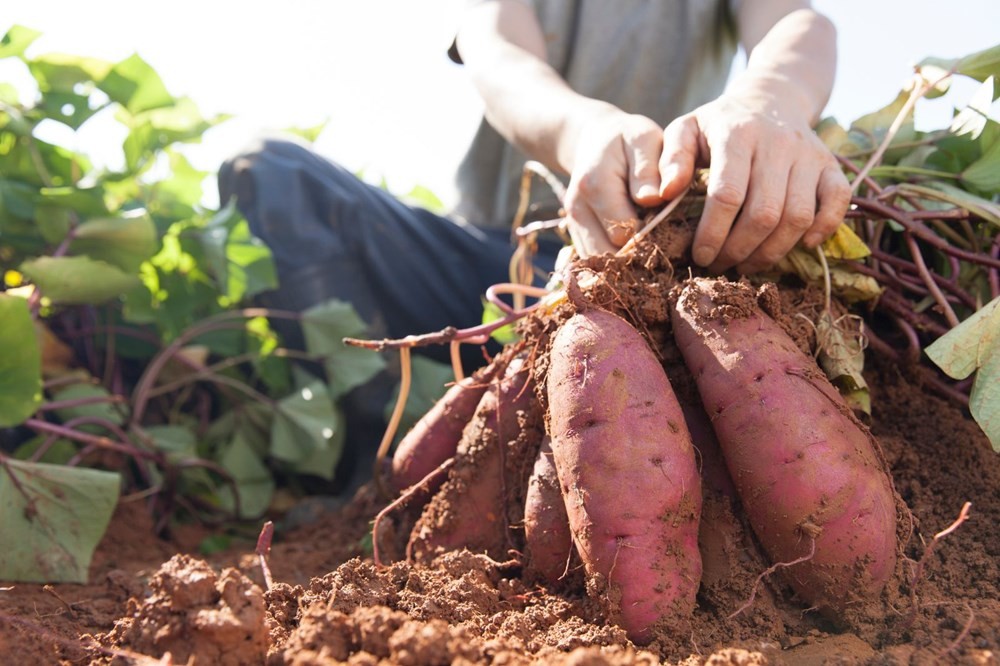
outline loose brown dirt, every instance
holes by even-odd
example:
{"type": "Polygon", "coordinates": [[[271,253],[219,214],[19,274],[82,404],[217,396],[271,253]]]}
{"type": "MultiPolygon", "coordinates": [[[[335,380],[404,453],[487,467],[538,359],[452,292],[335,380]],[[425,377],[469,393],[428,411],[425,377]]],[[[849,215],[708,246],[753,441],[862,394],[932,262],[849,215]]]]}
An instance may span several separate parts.
{"type": "MultiPolygon", "coordinates": [[[[896,488],[914,517],[897,576],[882,598],[881,612],[839,628],[804,606],[777,575],[759,578],[769,564],[760,557],[724,481],[708,480],[702,538],[706,569],[690,636],[663,636],[643,648],[635,647],[586,594],[578,575],[555,587],[534,584],[515,557],[503,562],[466,551],[449,552],[426,563],[389,562],[393,544],[405,542],[406,514],[383,522],[378,543],[386,545],[386,566],[376,566],[371,555],[371,520],[385,505],[368,485],[349,502],[296,529],[280,530],[268,559],[275,584],[267,591],[251,539],[211,556],[197,556],[198,545],[213,532],[205,528],[176,528],[167,540],[154,537],[152,522],[140,502],[120,506],[93,560],[89,585],[0,584],[0,662],[15,664],[159,663],[164,664],[617,664],[751,665],[758,664],[997,664],[1000,644],[1000,460],[964,409],[935,396],[925,385],[926,369],[896,367],[872,356],[866,374],[872,393],[871,431],[880,444],[896,488]],[[934,535],[954,522],[965,502],[972,502],[968,520],[931,547],[934,535]]],[[[636,282],[605,282],[587,296],[630,316],[660,353],[668,370],[675,363],[665,324],[673,270],[686,243],[670,235],[661,237],[660,250],[637,258],[648,276],[636,282]]],[[[821,300],[810,290],[784,289],[773,311],[814,313],[821,300]]],[[[784,323],[804,345],[810,344],[811,328],[788,316],[784,323]]],[[[678,394],[692,389],[680,378],[678,394]]],[[[703,468],[711,476],[711,459],[703,468]]]]}

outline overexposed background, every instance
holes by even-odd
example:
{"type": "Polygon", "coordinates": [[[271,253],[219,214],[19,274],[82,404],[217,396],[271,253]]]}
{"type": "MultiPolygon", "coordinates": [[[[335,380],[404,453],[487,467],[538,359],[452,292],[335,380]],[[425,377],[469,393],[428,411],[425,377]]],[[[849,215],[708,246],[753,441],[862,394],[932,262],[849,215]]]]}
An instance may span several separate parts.
{"type": "MultiPolygon", "coordinates": [[[[339,0],[115,0],[19,2],[0,16],[0,34],[16,23],[44,32],[27,52],[31,55],[57,51],[118,61],[136,52],[158,71],[172,94],[191,96],[205,115],[229,112],[237,117],[208,132],[203,143],[184,150],[197,168],[214,171],[220,162],[261,131],[329,122],[315,149],[372,179],[385,178],[394,190],[403,191],[417,183],[449,198],[451,170],[463,142],[478,121],[479,102],[460,68],[445,56],[457,23],[461,0],[364,0],[358,3],[339,0]]],[[[838,25],[840,54],[837,83],[826,112],[844,124],[891,101],[917,61],[926,56],[955,57],[1000,43],[1000,0],[815,0],[814,5],[838,25]]],[[[86,152],[100,164],[119,164],[124,131],[110,119],[97,116],[76,133],[55,129],[49,139],[86,152]]],[[[924,101],[918,106],[917,127],[934,128],[946,125],[954,107],[965,102],[972,88],[959,86],[943,100],[924,101]]],[[[29,91],[32,82],[22,65],[0,60],[0,78],[29,91]]]]}

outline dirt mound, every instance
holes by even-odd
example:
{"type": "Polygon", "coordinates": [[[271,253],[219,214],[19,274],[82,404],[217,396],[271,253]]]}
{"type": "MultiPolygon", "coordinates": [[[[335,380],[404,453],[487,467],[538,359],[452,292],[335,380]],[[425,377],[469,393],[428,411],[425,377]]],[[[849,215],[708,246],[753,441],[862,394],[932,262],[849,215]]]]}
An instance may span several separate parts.
{"type": "Polygon", "coordinates": [[[140,601],[135,598],[129,599],[127,611],[110,632],[97,636],[98,643],[112,649],[126,647],[131,652],[160,655],[168,653],[177,663],[206,663],[235,666],[262,662],[267,653],[269,633],[266,626],[264,595],[260,588],[235,569],[227,568],[217,574],[206,562],[185,555],[175,555],[153,575],[148,595],[140,601]]]}

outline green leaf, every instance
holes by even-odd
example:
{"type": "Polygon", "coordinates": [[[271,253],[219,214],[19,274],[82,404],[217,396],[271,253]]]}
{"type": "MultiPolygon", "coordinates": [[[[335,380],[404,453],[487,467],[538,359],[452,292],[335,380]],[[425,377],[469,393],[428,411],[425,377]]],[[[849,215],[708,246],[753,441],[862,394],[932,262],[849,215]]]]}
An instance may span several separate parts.
{"type": "Polygon", "coordinates": [[[215,277],[221,292],[233,303],[278,287],[277,276],[271,252],[262,241],[250,232],[249,226],[235,208],[235,202],[231,201],[210,220],[201,237],[208,268],[215,277]]]}
{"type": "Polygon", "coordinates": [[[303,312],[301,323],[308,352],[313,355],[326,357],[324,363],[330,388],[331,397],[336,400],[352,389],[367,382],[385,367],[385,361],[379,354],[370,350],[345,345],[342,340],[346,337],[365,337],[367,326],[349,303],[334,299],[319,304],[303,312]]]}
{"type": "MultiPolygon", "coordinates": [[[[494,330],[490,335],[491,337],[502,345],[509,344],[518,341],[520,338],[515,329],[513,324],[507,324],[494,330]]],[[[482,324],[489,324],[501,319],[505,316],[505,313],[495,304],[483,298],[482,301],[483,307],[482,324]]]]}
{"type": "Polygon", "coordinates": [[[973,417],[987,436],[996,452],[1000,453],[1000,345],[995,344],[990,354],[984,358],[975,378],[970,396],[970,410],[973,417]]]}
{"type": "Polygon", "coordinates": [[[326,129],[330,121],[327,119],[321,123],[310,127],[288,127],[284,131],[294,136],[296,136],[310,143],[314,143],[322,132],[326,129]]]}
{"type": "Polygon", "coordinates": [[[0,464],[0,541],[5,545],[0,551],[0,579],[9,581],[86,583],[92,555],[106,529],[118,499],[120,480],[118,474],[99,470],[6,460],[0,464]]]}
{"type": "MultiPolygon", "coordinates": [[[[240,429],[222,452],[218,461],[231,475],[238,489],[240,504],[240,518],[254,518],[264,513],[270,504],[275,485],[271,472],[259,457],[240,429]]],[[[219,489],[220,505],[229,511],[235,511],[235,502],[232,490],[227,484],[219,489]]]]}
{"type": "Polygon", "coordinates": [[[96,82],[103,78],[112,67],[110,62],[99,59],[66,54],[50,53],[32,59],[27,62],[29,70],[43,93],[58,92],[70,94],[74,92],[74,87],[81,83],[96,82]]]}
{"type": "Polygon", "coordinates": [[[152,439],[156,448],[165,453],[173,460],[184,460],[197,457],[196,442],[193,432],[187,427],[176,425],[145,426],[143,433],[152,439]]]}
{"type": "MultiPolygon", "coordinates": [[[[891,103],[879,110],[861,117],[852,123],[848,132],[851,141],[863,148],[873,149],[880,145],[887,134],[889,128],[903,109],[910,96],[910,91],[903,89],[891,103]]],[[[912,108],[889,145],[912,142],[916,136],[912,108]]],[[[891,159],[887,151],[886,163],[891,163],[900,157],[897,153],[891,159]]]]}
{"type": "MultiPolygon", "coordinates": [[[[4,103],[10,106],[18,106],[20,103],[19,93],[17,88],[11,84],[7,83],[0,83],[0,102],[4,103]]],[[[2,128],[3,124],[0,124],[0,128],[2,128]]]]}
{"type": "MultiPolygon", "coordinates": [[[[78,453],[78,448],[75,443],[67,439],[60,438],[51,443],[37,462],[64,465],[78,453]]],[[[48,436],[37,436],[24,443],[16,449],[13,455],[17,460],[27,460],[33,456],[47,440],[48,436]]]]}
{"type": "Polygon", "coordinates": [[[133,119],[123,118],[132,128],[123,145],[128,169],[134,171],[142,167],[160,150],[176,142],[198,142],[206,131],[230,117],[225,115],[217,115],[210,119],[204,119],[193,101],[186,97],[182,97],[169,107],[151,110],[133,119]]]}
{"type": "Polygon", "coordinates": [[[444,204],[434,192],[423,186],[419,185],[415,185],[410,191],[400,197],[407,204],[414,205],[439,214],[444,214],[446,208],[444,204]]]}
{"type": "Polygon", "coordinates": [[[60,122],[75,130],[103,108],[99,106],[91,107],[91,97],[71,92],[50,91],[43,94],[39,103],[34,110],[33,117],[40,112],[44,112],[44,118],[60,122]]]}
{"type": "Polygon", "coordinates": [[[41,35],[42,33],[20,25],[13,25],[0,41],[0,59],[15,56],[22,56],[27,47],[41,35]]]}
{"type": "Polygon", "coordinates": [[[1000,204],[995,203],[947,183],[928,181],[925,186],[908,183],[901,183],[897,186],[901,193],[912,194],[933,200],[942,201],[967,210],[980,217],[1000,227],[1000,204]]]}
{"type": "Polygon", "coordinates": [[[134,115],[143,112],[172,105],[175,101],[154,69],[136,53],[128,58],[116,64],[99,83],[98,87],[108,95],[110,99],[120,104],[134,115]]]}
{"type": "Polygon", "coordinates": [[[970,397],[970,411],[990,440],[995,451],[1000,452],[1000,296],[986,305],[925,349],[927,356],[952,378],[961,380],[977,372],[970,397]]]}
{"type": "MultiPolygon", "coordinates": [[[[950,71],[982,81],[992,76],[996,80],[1000,79],[1000,44],[959,58],[945,59],[933,57],[926,58],[917,65],[918,69],[928,66],[938,67],[943,70],[950,71]]],[[[1000,91],[994,91],[994,98],[998,95],[1000,91]]]]}
{"type": "MultiPolygon", "coordinates": [[[[345,433],[344,428],[337,428],[327,448],[323,449],[315,449],[304,459],[293,464],[291,468],[294,473],[316,476],[331,482],[335,476],[337,464],[340,459],[345,439],[345,433]]],[[[342,422],[343,417],[340,411],[335,409],[338,420],[342,422]]]]}
{"type": "Polygon", "coordinates": [[[42,294],[57,303],[70,304],[98,304],[120,296],[136,285],[138,281],[137,276],[127,274],[117,267],[102,261],[95,260],[85,257],[40,257],[22,263],[19,270],[33,282],[41,290],[42,294]]]}
{"type": "Polygon", "coordinates": [[[926,348],[925,352],[932,361],[952,378],[959,380],[967,378],[980,366],[991,352],[993,346],[1000,345],[1000,297],[990,302],[926,348]]]}
{"type": "Polygon", "coordinates": [[[35,412],[41,400],[41,355],[29,307],[24,299],[0,293],[0,340],[0,427],[8,427],[20,424],[35,412]]]}
{"type": "MultiPolygon", "coordinates": [[[[278,402],[272,427],[270,452],[275,458],[294,463],[306,460],[317,450],[334,449],[336,444],[335,433],[342,428],[341,419],[335,411],[327,389],[322,382],[315,381],[278,402]]],[[[339,448],[336,453],[339,458],[339,448]]]]}
{"type": "Polygon", "coordinates": [[[991,196],[1000,192],[1000,141],[996,141],[979,159],[964,170],[961,175],[961,180],[987,196],[991,196]]]}
{"type": "Polygon", "coordinates": [[[63,423],[81,417],[90,417],[102,419],[121,426],[127,418],[125,407],[112,401],[110,392],[102,386],[90,384],[78,383],[53,393],[52,400],[57,403],[81,400],[96,399],[101,401],[81,405],[56,409],[56,414],[63,423]]]}
{"type": "Polygon", "coordinates": [[[103,261],[129,273],[137,272],[142,263],[150,258],[157,252],[159,244],[155,226],[146,212],[141,210],[134,210],[124,217],[91,219],[78,226],[70,246],[70,252],[77,255],[83,254],[95,260],[103,261]]]}
{"type": "Polygon", "coordinates": [[[62,187],[41,187],[35,197],[37,205],[45,205],[74,210],[78,215],[85,217],[102,216],[108,215],[109,211],[104,198],[104,189],[98,186],[83,188],[75,186],[66,186],[62,187]]]}

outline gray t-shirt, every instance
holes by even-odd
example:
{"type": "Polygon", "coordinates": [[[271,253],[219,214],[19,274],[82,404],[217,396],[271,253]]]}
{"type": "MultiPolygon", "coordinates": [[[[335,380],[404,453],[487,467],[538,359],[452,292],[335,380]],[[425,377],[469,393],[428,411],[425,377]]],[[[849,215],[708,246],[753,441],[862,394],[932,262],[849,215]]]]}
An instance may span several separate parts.
{"type": "MultiPolygon", "coordinates": [[[[664,126],[675,118],[717,97],[723,91],[737,46],[732,0],[523,0],[535,9],[546,40],[548,61],[578,93],[609,102],[630,113],[646,115],[664,126]]],[[[497,228],[510,227],[517,204],[520,178],[527,157],[503,139],[484,119],[476,132],[454,178],[459,197],[452,215],[474,225],[497,228]]],[[[554,212],[558,209],[550,188],[536,179],[531,198],[532,207],[554,212]]]]}

